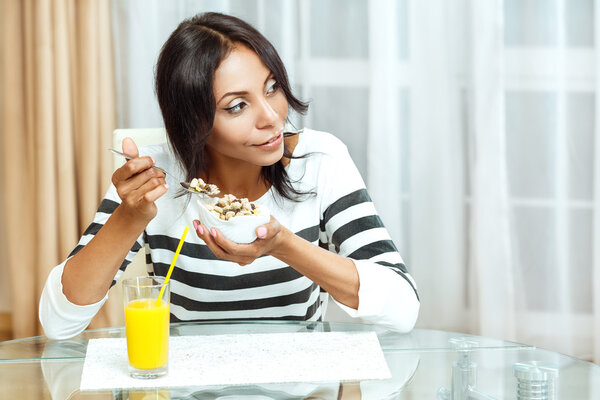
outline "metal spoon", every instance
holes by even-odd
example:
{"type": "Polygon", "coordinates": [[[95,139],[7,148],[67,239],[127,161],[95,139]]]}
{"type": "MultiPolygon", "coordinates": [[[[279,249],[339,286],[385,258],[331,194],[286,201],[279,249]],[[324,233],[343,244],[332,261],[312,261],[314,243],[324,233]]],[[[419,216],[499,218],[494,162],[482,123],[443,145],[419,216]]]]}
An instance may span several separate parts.
{"type": "MultiPolygon", "coordinates": [[[[108,150],[116,154],[124,157],[125,159],[130,160],[135,158],[124,153],[118,151],[111,148],[108,149],[108,150]]],[[[157,166],[153,166],[152,168],[154,168],[162,172],[166,175],[168,174],[166,170],[157,166]]]]}
{"type": "Polygon", "coordinates": [[[190,183],[186,182],[180,182],[180,185],[184,188],[189,192],[198,195],[211,197],[216,195],[220,193],[219,189],[214,193],[209,192],[204,189],[200,191],[195,190],[190,187],[190,183]]]}

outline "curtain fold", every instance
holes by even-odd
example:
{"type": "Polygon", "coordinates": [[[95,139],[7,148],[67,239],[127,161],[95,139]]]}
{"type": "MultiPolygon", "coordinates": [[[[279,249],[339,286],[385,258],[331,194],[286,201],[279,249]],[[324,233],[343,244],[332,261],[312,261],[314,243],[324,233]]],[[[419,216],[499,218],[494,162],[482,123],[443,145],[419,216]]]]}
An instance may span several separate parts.
{"type": "Polygon", "coordinates": [[[13,332],[15,337],[30,336],[41,333],[37,316],[37,306],[42,289],[50,269],[66,258],[91,220],[99,202],[110,181],[110,158],[107,151],[115,121],[113,64],[109,2],[98,0],[77,1],[73,0],[5,0],[0,22],[2,29],[1,79],[5,100],[2,104],[2,144],[4,216],[7,244],[7,273],[11,276],[13,332]]]}
{"type": "Polygon", "coordinates": [[[26,336],[37,331],[35,313],[36,298],[39,275],[35,273],[35,255],[32,251],[31,242],[37,238],[33,231],[35,218],[32,213],[34,201],[33,196],[23,195],[22,186],[32,182],[33,173],[30,128],[32,119],[25,111],[31,91],[30,86],[25,83],[31,69],[26,70],[24,42],[30,42],[29,38],[21,33],[21,22],[26,16],[26,7],[15,1],[4,1],[2,20],[0,27],[3,31],[1,36],[2,42],[2,84],[4,91],[2,113],[2,161],[4,205],[4,228],[6,232],[6,259],[13,268],[3,271],[9,275],[13,298],[18,294],[18,311],[13,312],[13,334],[17,336],[26,336]]]}
{"type": "Polygon", "coordinates": [[[416,280],[422,300],[418,326],[463,331],[469,330],[466,311],[465,262],[465,214],[464,195],[465,191],[463,134],[460,117],[461,113],[460,87],[457,78],[459,71],[458,57],[454,51],[458,38],[453,11],[454,6],[443,0],[432,0],[425,3],[413,3],[409,20],[412,28],[410,32],[411,65],[410,152],[403,166],[410,170],[410,216],[405,222],[409,224],[410,258],[408,265],[416,280]],[[440,45],[440,38],[444,38],[444,45],[440,45]]]}
{"type": "Polygon", "coordinates": [[[484,335],[502,338],[508,340],[516,340],[515,329],[515,275],[513,271],[515,264],[511,249],[512,245],[511,216],[508,200],[508,181],[506,163],[505,99],[504,54],[503,48],[504,24],[501,0],[485,2],[470,0],[469,5],[471,18],[469,33],[471,53],[469,66],[468,107],[471,155],[470,163],[472,196],[470,229],[471,233],[470,261],[473,271],[470,277],[474,314],[478,317],[473,320],[474,329],[484,335]]]}
{"type": "MultiPolygon", "coordinates": [[[[592,279],[592,290],[594,294],[592,301],[593,306],[591,330],[595,333],[593,336],[592,350],[593,358],[596,363],[600,363],[600,246],[596,245],[593,249],[592,262],[594,273],[592,279]]],[[[600,157],[595,157],[593,165],[594,174],[593,175],[594,204],[595,208],[600,208],[600,157]]],[[[594,63],[596,71],[600,71],[600,22],[596,22],[594,32],[595,51],[594,56],[594,63]]],[[[600,102],[597,97],[594,106],[594,137],[600,137],[600,102]]],[[[592,235],[596,238],[600,238],[600,211],[593,214],[593,220],[592,235]]],[[[600,21],[600,0],[594,0],[594,21],[600,21]]],[[[596,154],[600,154],[600,140],[596,140],[594,144],[594,150],[596,154]]],[[[600,79],[595,79],[595,93],[600,93],[600,79]]],[[[600,384],[597,388],[598,397],[600,397],[600,384]]]]}
{"type": "Polygon", "coordinates": [[[369,189],[375,205],[392,204],[399,206],[393,207],[379,207],[378,210],[384,220],[388,222],[387,228],[392,237],[400,237],[402,232],[402,194],[398,187],[402,182],[402,162],[398,154],[401,147],[401,120],[402,116],[398,113],[400,92],[394,79],[398,63],[398,30],[396,16],[389,10],[394,8],[394,0],[383,0],[369,3],[369,23],[372,28],[369,31],[369,90],[368,109],[369,121],[366,152],[367,164],[375,165],[378,160],[386,159],[386,168],[368,168],[365,180],[369,182],[369,189]],[[381,40],[382,36],[388,38],[385,42],[381,40]]]}

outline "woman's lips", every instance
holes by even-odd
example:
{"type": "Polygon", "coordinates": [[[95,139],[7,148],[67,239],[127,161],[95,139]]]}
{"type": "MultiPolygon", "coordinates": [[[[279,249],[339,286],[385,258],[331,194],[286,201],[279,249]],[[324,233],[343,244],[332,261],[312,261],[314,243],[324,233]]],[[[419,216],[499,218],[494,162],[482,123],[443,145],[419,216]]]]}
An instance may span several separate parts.
{"type": "Polygon", "coordinates": [[[279,147],[279,146],[282,142],[283,138],[283,134],[281,132],[279,135],[262,144],[256,145],[254,146],[264,149],[271,149],[279,147]]]}

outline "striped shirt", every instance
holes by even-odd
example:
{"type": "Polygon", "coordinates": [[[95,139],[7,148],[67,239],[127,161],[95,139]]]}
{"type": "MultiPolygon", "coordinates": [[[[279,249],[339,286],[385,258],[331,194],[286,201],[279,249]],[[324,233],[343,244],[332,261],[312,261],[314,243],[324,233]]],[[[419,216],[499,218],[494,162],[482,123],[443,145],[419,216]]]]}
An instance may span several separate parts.
{"type": "MultiPolygon", "coordinates": [[[[254,203],[268,207],[271,213],[283,226],[311,243],[354,260],[360,278],[359,309],[355,310],[339,304],[351,316],[375,323],[382,323],[404,330],[411,329],[418,311],[418,297],[415,284],[373,205],[360,175],[343,143],[328,133],[305,129],[300,135],[293,155],[308,157],[293,159],[285,168],[295,188],[304,192],[314,192],[295,202],[282,198],[272,188],[254,203]]],[[[218,259],[197,235],[188,235],[179,256],[171,278],[171,321],[280,319],[285,320],[322,320],[326,304],[321,299],[319,286],[282,261],[266,255],[243,267],[234,262],[218,259]]],[[[145,247],[148,273],[165,276],[184,228],[198,218],[198,204],[195,198],[177,197],[177,190],[171,190],[155,202],[159,211],[129,252],[114,279],[113,285],[138,251],[145,247]]],[[[51,309],[58,304],[69,304],[69,308],[88,307],[71,305],[64,296],[60,284],[64,262],[50,274],[40,305],[40,318],[47,333],[58,325],[49,315],[59,312],[51,309]]],[[[167,182],[171,188],[177,188],[184,175],[168,145],[140,147],[140,154],[153,157],[157,164],[168,171],[167,182]]],[[[71,256],[85,246],[100,229],[120,203],[115,187],[111,185],[96,214],[93,222],[84,233],[71,256]]],[[[59,325],[58,334],[64,333],[59,325]]]]}

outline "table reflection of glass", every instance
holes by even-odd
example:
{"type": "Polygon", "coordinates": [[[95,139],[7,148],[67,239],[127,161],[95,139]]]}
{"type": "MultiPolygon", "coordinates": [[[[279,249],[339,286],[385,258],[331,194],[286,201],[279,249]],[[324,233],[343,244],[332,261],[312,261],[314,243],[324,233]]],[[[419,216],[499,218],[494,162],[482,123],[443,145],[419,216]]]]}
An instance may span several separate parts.
{"type": "Polygon", "coordinates": [[[119,390],[88,392],[79,392],[80,381],[88,340],[94,338],[124,337],[124,328],[111,328],[86,331],[70,340],[52,341],[43,336],[0,342],[0,398],[15,399],[132,399],[335,399],[436,399],[439,391],[452,386],[452,367],[462,358],[467,357],[476,369],[478,391],[496,399],[516,399],[517,381],[514,368],[517,363],[526,364],[532,362],[556,367],[556,399],[600,399],[600,366],[560,354],[516,343],[457,333],[432,330],[416,329],[406,335],[370,325],[322,322],[262,321],[258,322],[180,323],[171,325],[171,336],[295,332],[325,332],[376,331],[393,379],[356,382],[314,382],[213,387],[168,388],[149,390],[119,390]],[[456,349],[456,338],[470,343],[468,351],[456,349]]]}

